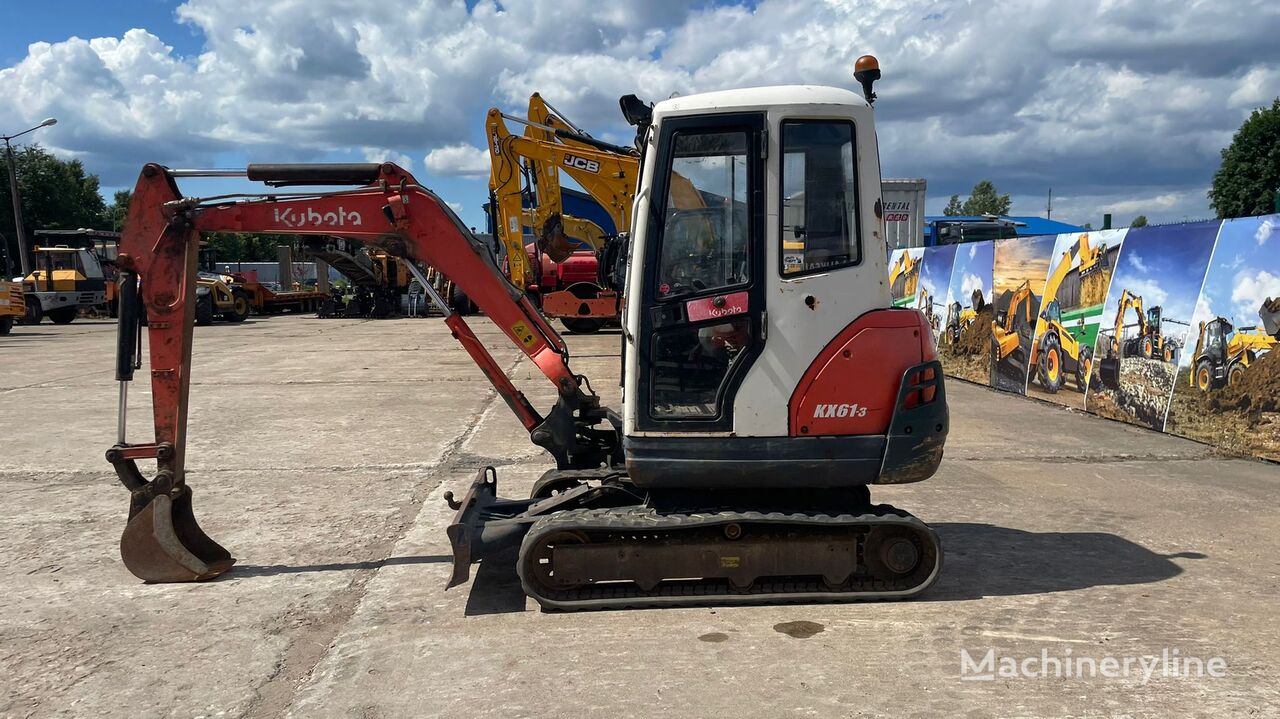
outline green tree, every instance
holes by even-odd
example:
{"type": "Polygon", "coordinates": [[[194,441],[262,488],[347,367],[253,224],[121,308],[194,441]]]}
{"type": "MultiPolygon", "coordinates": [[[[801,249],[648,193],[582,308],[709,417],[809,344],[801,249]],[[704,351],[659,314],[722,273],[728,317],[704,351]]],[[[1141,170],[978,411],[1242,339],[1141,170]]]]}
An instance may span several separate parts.
{"type": "Polygon", "coordinates": [[[1234,136],[1230,145],[1222,151],[1222,162],[1214,177],[1208,197],[1219,218],[1228,218],[1261,215],[1274,211],[1274,198],[1280,187],[1280,96],[1267,108],[1260,108],[1253,111],[1234,136]]]}
{"type": "Polygon", "coordinates": [[[227,264],[238,262],[273,262],[277,260],[277,245],[293,245],[295,237],[286,235],[259,235],[244,233],[217,233],[206,236],[207,246],[212,249],[216,265],[220,269],[227,264]]]}
{"type": "Polygon", "coordinates": [[[113,231],[122,232],[132,196],[132,190],[121,190],[114,193],[113,202],[106,210],[104,214],[104,223],[113,231]]]}
{"type": "Polygon", "coordinates": [[[995,215],[1008,215],[1011,208],[1011,199],[1009,194],[999,194],[991,180],[982,180],[975,185],[968,199],[961,203],[958,195],[952,195],[943,212],[947,216],[973,216],[990,214],[995,215]]]}
{"type": "Polygon", "coordinates": [[[1131,228],[1144,227],[1148,225],[1148,220],[1145,215],[1138,215],[1131,221],[1130,226],[1131,228]]]}
{"type": "MultiPolygon", "coordinates": [[[[15,148],[14,155],[24,226],[29,239],[36,229],[64,229],[91,228],[101,229],[106,207],[99,190],[99,178],[86,172],[80,160],[61,160],[36,145],[15,148]]],[[[0,232],[9,243],[10,252],[16,267],[17,247],[15,226],[7,170],[0,173],[0,232]]]]}

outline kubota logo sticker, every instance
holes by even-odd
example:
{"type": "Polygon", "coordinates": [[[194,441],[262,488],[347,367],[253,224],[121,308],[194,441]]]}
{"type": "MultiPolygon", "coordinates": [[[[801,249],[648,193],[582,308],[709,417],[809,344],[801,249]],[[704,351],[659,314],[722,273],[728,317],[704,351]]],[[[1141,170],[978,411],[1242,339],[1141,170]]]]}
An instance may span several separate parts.
{"type": "Polygon", "coordinates": [[[816,405],[813,418],[834,418],[857,417],[865,417],[867,413],[867,408],[861,405],[856,404],[820,404],[816,405]]]}
{"type": "Polygon", "coordinates": [[[274,209],[274,220],[277,224],[291,228],[314,227],[357,227],[362,225],[362,218],[359,212],[347,211],[340,205],[335,211],[321,212],[309,207],[303,208],[295,212],[294,207],[278,208],[274,209]]]}
{"type": "Polygon", "coordinates": [[[512,333],[522,346],[527,349],[531,348],[536,343],[536,338],[527,325],[523,321],[518,321],[511,326],[512,333]]]}

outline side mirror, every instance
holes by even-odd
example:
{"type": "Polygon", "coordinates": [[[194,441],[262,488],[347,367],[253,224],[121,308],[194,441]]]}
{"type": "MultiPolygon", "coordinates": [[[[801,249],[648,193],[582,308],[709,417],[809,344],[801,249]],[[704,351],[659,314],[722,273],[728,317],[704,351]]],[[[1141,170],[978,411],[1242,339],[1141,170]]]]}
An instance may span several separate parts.
{"type": "Polygon", "coordinates": [[[645,103],[632,93],[620,98],[619,102],[622,114],[630,126],[641,127],[649,125],[652,120],[653,110],[652,105],[645,103]]]}

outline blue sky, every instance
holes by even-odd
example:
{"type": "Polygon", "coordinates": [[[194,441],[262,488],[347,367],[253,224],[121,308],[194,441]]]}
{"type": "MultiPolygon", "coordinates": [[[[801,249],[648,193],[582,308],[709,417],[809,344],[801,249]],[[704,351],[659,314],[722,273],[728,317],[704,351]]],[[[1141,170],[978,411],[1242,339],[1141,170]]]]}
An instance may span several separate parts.
{"type": "MultiPolygon", "coordinates": [[[[616,98],[631,91],[651,100],[717,89],[787,83],[853,86],[852,61],[867,51],[879,56],[884,74],[876,107],[884,176],[928,178],[927,211],[937,214],[951,193],[966,193],[978,179],[990,179],[1014,197],[1013,214],[1040,214],[1052,188],[1055,218],[1097,224],[1106,211],[1121,225],[1138,213],[1160,222],[1208,216],[1205,193],[1223,148],[1251,109],[1269,103],[1280,87],[1280,57],[1273,51],[1280,4],[1267,0],[1198,5],[1178,0],[1099,0],[1027,6],[1014,13],[999,4],[943,0],[867,0],[854,4],[772,0],[745,3],[669,0],[608,4],[593,0],[407,0],[397,3],[355,3],[338,0],[45,0],[8,15],[0,35],[0,132],[27,127],[52,114],[61,121],[36,137],[58,155],[78,157],[111,189],[131,185],[137,169],[148,159],[178,166],[241,165],[248,161],[397,160],[454,204],[468,222],[478,225],[486,187],[481,123],[488,106],[518,111],[535,90],[600,138],[629,143],[616,98]]],[[[214,182],[200,194],[228,189],[214,182]]]]}
{"type": "Polygon", "coordinates": [[[991,296],[994,260],[994,243],[990,241],[969,243],[958,249],[955,257],[947,299],[947,304],[958,300],[964,308],[971,306],[971,294],[973,289],[981,289],[987,303],[991,302],[991,296]]]}

